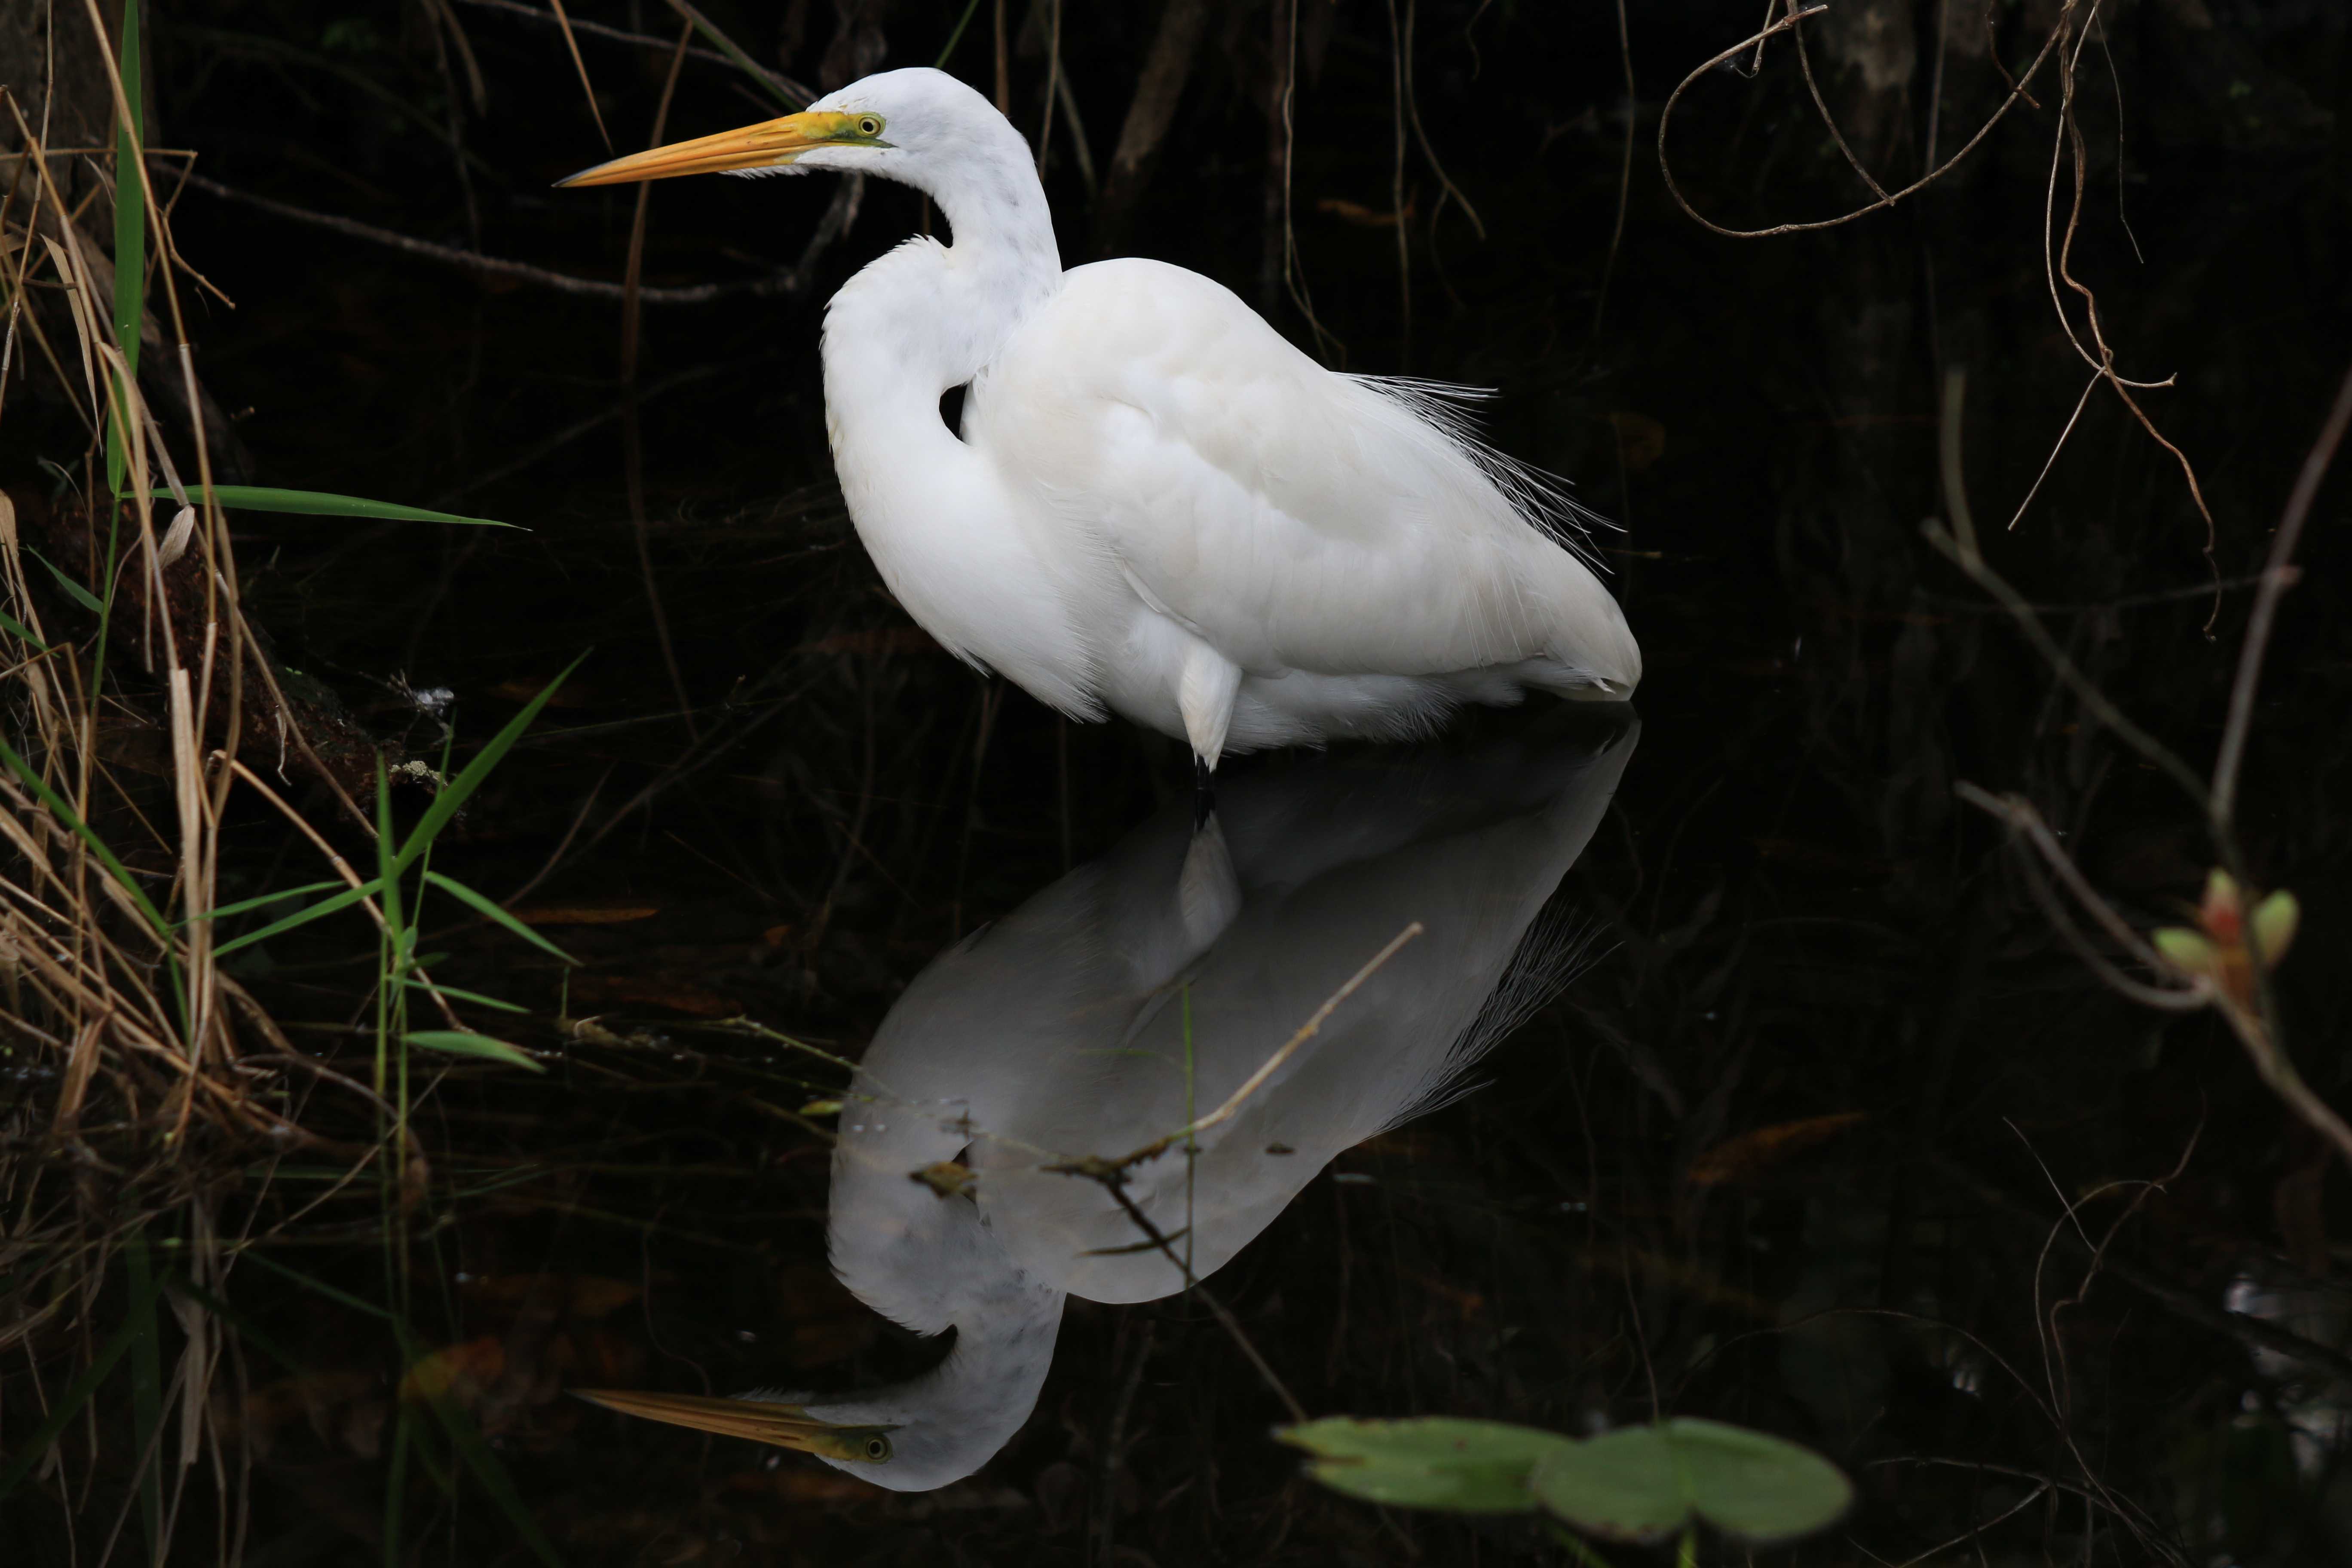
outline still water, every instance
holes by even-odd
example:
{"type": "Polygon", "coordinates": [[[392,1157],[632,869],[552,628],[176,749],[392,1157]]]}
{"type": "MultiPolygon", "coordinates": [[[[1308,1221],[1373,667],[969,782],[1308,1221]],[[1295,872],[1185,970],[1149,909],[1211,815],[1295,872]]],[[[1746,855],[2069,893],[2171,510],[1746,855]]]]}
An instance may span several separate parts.
{"type": "MultiPolygon", "coordinates": [[[[1681,1415],[1802,1442],[1853,1479],[1854,1510],[1780,1562],[2288,1565],[2352,1559],[2343,1176],[2210,1011],[2153,1012],[2106,987],[2048,913],[2025,856],[1958,787],[2020,793],[2135,930],[2186,923],[2216,858],[2194,808],[1922,533],[1953,510],[1939,439],[1947,371],[1968,370],[1958,468],[1991,558],[2076,668],[2201,773],[2220,736],[2252,577],[2351,343],[2342,128],[2272,111],[2346,58],[2325,9],[2211,7],[2271,53],[2179,41],[2191,6],[2124,6],[2105,61],[2146,123],[2088,94],[2091,195],[2071,255],[2140,390],[2143,410],[2196,467],[2215,542],[2175,459],[2083,363],[2059,326],[2042,226],[2055,107],[2022,108],[1929,198],[1847,227],[1749,242],[1705,232],[1665,195],[1650,140],[1665,91],[1756,24],[1747,6],[1634,7],[1633,114],[1601,8],[1421,6],[1422,116],[1481,227],[1393,169],[1386,13],[1303,5],[1330,48],[1300,103],[1293,234],[1264,224],[1263,7],[1237,6],[1128,244],[1227,280],[1333,363],[1500,387],[1486,429],[1617,525],[1594,539],[1648,659],[1636,712],[1470,711],[1433,744],[1238,760],[1199,832],[1185,758],[1125,725],[1072,726],[947,658],[882,593],[833,489],[814,353],[822,295],[935,215],[877,186],[845,225],[814,184],[715,182],[654,198],[643,266],[665,288],[766,275],[836,224],[807,290],[647,307],[615,377],[616,302],[471,273],[189,191],[175,241],[238,306],[205,307],[198,361],[253,478],[492,515],[530,532],[237,519],[244,600],[310,712],[400,765],[465,754],[587,654],[434,854],[562,955],[441,900],[418,915],[433,973],[544,1071],[420,1055],[397,1107],[375,1092],[373,933],[354,915],[241,950],[227,973],[256,1002],[239,1081],[299,1135],[172,1140],[146,1103],[57,1124],[58,1067],[10,1058],[0,1094],[0,1562],[213,1563],[1403,1564],[1572,1560],[1529,1519],[1377,1509],[1317,1486],[1270,1432],[1301,1416],[1471,1416],[1580,1435],[1681,1415]],[[758,1443],[587,1404],[576,1390],[666,1415],[756,1391],[758,1443]],[[25,1446],[94,1363],[108,1369],[53,1449],[25,1446]]],[[[167,122],[231,186],[600,280],[622,275],[635,209],[541,194],[597,154],[571,60],[531,16],[467,5],[493,94],[453,158],[430,53],[337,22],[315,62],[250,44],[314,33],[300,6],[220,5],[157,44],[167,122]],[[352,72],[433,110],[354,109],[352,72]]],[[[2275,977],[2287,1047],[2323,1097],[2347,1089],[2347,555],[2342,478],[2324,488],[2252,724],[2238,828],[2253,879],[2299,895],[2305,927],[2275,977]]],[[[1761,226],[1858,200],[1786,61],[1756,82],[1715,70],[1675,110],[1684,190],[1710,215],[1761,226]]],[[[1103,149],[1144,46],[1116,8],[1072,8],[1071,80],[1103,149]]],[[[316,848],[240,795],[222,859],[224,899],[321,877],[316,848]]],[[[0,452],[16,495],[86,433],[12,392],[0,452]]],[[[1048,163],[1066,259],[1090,255],[1091,173],[1048,163]]],[[[740,89],[689,73],[672,134],[740,122],[740,89]]],[[[664,79],[593,57],[612,110],[649,125],[664,79]]],[[[1964,50],[1954,55],[1945,135],[2005,90],[1964,50]]],[[[341,855],[373,853],[298,767],[282,783],[341,855]]],[[[126,697],[105,754],[135,782],[149,725],[126,697]]],[[[908,3],[891,25],[929,51],[954,16],[908,3]]],[[[1916,156],[1907,100],[1879,161],[1916,156]]]]}

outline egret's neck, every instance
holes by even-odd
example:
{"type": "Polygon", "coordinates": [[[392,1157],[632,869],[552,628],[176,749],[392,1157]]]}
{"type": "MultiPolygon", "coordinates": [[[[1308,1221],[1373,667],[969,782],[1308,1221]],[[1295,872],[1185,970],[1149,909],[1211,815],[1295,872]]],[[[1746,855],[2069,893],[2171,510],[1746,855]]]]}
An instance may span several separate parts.
{"type": "Polygon", "coordinates": [[[974,1472],[1013,1438],[1032,1413],[1051,1365],[1066,1298],[1058,1290],[1008,1272],[972,1289],[954,1324],[956,1342],[941,1363],[907,1383],[863,1391],[838,1400],[817,1398],[805,1402],[810,1414],[839,1425],[890,1426],[897,1454],[891,1464],[881,1467],[827,1460],[848,1472],[896,1490],[926,1490],[951,1483],[974,1472]]]}
{"type": "Polygon", "coordinates": [[[1014,327],[1058,288],[1063,275],[1049,207],[1023,139],[1009,124],[992,115],[992,123],[955,155],[907,168],[901,176],[929,195],[947,220],[952,243],[911,242],[869,264],[836,295],[828,310],[825,332],[828,398],[837,406],[867,403],[884,382],[933,402],[942,391],[967,382],[994,359],[1014,327]],[[876,377],[856,383],[836,373],[836,358],[876,377]]]}

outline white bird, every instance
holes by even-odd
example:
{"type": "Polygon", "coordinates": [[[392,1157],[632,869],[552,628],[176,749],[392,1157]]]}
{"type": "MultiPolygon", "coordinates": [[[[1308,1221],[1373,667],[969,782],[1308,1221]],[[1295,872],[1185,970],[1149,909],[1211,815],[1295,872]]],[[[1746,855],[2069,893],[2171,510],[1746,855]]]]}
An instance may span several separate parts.
{"type": "Polygon", "coordinates": [[[1300,352],[1224,287],[1156,260],[1121,259],[1062,269],[1047,202],[1024,137],[980,94],[937,69],[908,68],[867,77],[818,100],[808,111],[621,158],[562,182],[588,186],[715,171],[747,175],[826,170],[890,178],[923,191],[948,219],[953,244],[913,237],[863,268],[831,299],[822,337],[828,436],[850,515],[891,593],[943,647],[1074,719],[1098,720],[1107,709],[1188,743],[1205,770],[1226,753],[1345,737],[1395,739],[1427,733],[1462,701],[1512,704],[1531,686],[1582,700],[1624,700],[1639,682],[1642,658],[1617,604],[1566,544],[1576,510],[1554,482],[1482,445],[1467,431],[1460,387],[1331,373],[1300,352]],[[945,426],[940,401],[966,387],[961,431],[945,426]]]}
{"type": "Polygon", "coordinates": [[[1181,804],[940,958],[912,983],[878,1029],[845,1099],[833,1166],[827,1240],[835,1270],[860,1300],[909,1330],[955,1337],[939,1365],[903,1384],[828,1396],[770,1391],[733,1400],[609,1390],[583,1395],[625,1413],[802,1449],[887,1489],[927,1490],[971,1474],[1028,1419],[1050,1365],[1066,1297],[1136,1303],[1180,1292],[1184,1278],[1097,1182],[1044,1168],[1071,1155],[1123,1156],[1197,1121],[1225,1101],[1359,969],[1415,920],[1425,929],[1380,966],[1229,1120],[1197,1132],[1198,1156],[1176,1147],[1129,1170],[1124,1191],[1202,1279],[1231,1260],[1339,1152],[1449,1100],[1471,1062],[1559,983],[1574,945],[1545,941],[1538,915],[1599,824],[1634,743],[1630,727],[1598,746],[1505,743],[1466,758],[1314,759],[1233,780],[1210,826],[1194,835],[1181,804]],[[950,1159],[977,1173],[969,1196],[942,1196],[909,1175],[950,1159]]]}

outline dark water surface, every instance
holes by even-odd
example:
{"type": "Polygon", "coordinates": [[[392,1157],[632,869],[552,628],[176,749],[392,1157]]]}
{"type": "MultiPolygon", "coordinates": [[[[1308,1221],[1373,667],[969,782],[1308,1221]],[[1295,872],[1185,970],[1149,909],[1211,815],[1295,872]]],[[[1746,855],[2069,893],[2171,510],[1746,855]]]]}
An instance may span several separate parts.
{"type": "MultiPolygon", "coordinates": [[[[427,908],[445,982],[521,1006],[468,1018],[534,1051],[544,1075],[421,1057],[412,1070],[414,1153],[396,1182],[373,1159],[373,938],[355,918],[238,954],[236,971],[283,1026],[292,1056],[257,1081],[320,1135],[314,1146],[169,1154],[151,1140],[47,1145],[19,1118],[18,1235],[142,1222],[149,1257],[229,1258],[199,1297],[169,1297],[164,1373],[209,1312],[226,1346],[208,1375],[215,1436],[161,1433],[173,1561],[530,1562],[517,1511],[576,1563],[1474,1563],[1570,1559],[1530,1523],[1378,1510],[1325,1492],[1267,1435],[1286,1415],[1463,1414],[1580,1433],[1681,1413],[1794,1438],[1837,1460],[1860,1502],[1785,1561],[2276,1564],[2352,1559],[2343,1176],[2211,1013],[2138,1007],[2103,984],[2042,910],[2003,829],[1956,784],[2031,799],[2135,927],[2182,923],[2216,858],[2194,805],[2054,679],[2014,623],[1925,540],[1945,371],[1965,365],[1965,478],[1994,563],[2113,699],[2201,772],[2210,764],[2256,570],[2297,467],[2351,353],[2343,18],[2219,6],[2257,97],[2299,84],[2339,117],[2259,143],[2155,5],[2126,8],[2111,37],[2130,131],[2120,164],[2105,68],[2084,65],[2091,170],[2075,265],[2139,397],[2196,467],[2215,547],[2182,477],[2112,392],[2098,391],[2011,531],[2091,373],[2058,328],[2040,235],[2055,104],[2021,110],[1918,205],[1813,236],[1722,239],[1673,205],[1655,162],[1657,110],[1685,72],[1755,26],[1748,5],[1638,17],[1631,200],[1602,300],[1624,111],[1612,15],[1433,5],[1419,18],[1416,90],[1427,132],[1486,227],[1412,228],[1410,332],[1399,308],[1387,20],[1361,5],[1305,8],[1332,30],[1303,88],[1294,201],[1301,272],[1348,367],[1497,386],[1489,429],[1622,531],[1597,536],[1648,663],[1636,716],[1554,705],[1465,717],[1428,748],[1253,758],[1232,764],[1211,835],[1193,836],[1181,750],[1124,726],[1074,727],[963,668],[911,627],[880,588],[832,488],[815,360],[816,300],[929,216],[910,194],[875,185],[804,296],[646,308],[634,400],[615,374],[620,306],[467,274],[194,192],[182,198],[180,247],[231,298],[197,327],[199,363],[260,481],[382,496],[527,525],[530,533],[240,519],[245,599],[289,668],[394,753],[461,752],[588,652],[436,862],[514,906],[571,966],[447,903],[427,908]],[[897,1431],[889,1491],[809,1458],[594,1410],[572,1389],[787,1390],[897,1431]],[[1098,1181],[1041,1168],[1083,1155],[1118,1158],[1223,1102],[1367,961],[1421,926],[1199,1150],[1138,1164],[1126,1189],[1162,1250],[1098,1181]],[[455,1410],[498,1461],[505,1501],[429,1410],[455,1410]]],[[[217,180],[321,212],[465,246],[430,49],[398,23],[328,37],[290,5],[193,5],[155,23],[163,135],[217,180]],[[353,74],[415,91],[424,129],[352,89],[353,74]]],[[[2323,489],[2252,731],[2239,826],[2252,877],[2294,890],[2304,928],[2276,977],[2284,1039],[2322,1095],[2346,1092],[2345,889],[2352,883],[2342,479],[2323,489]]],[[[620,277],[635,196],[544,184],[603,155],[552,34],[462,6],[492,108],[467,121],[483,250],[597,279],[620,277]]],[[[1262,8],[1220,22],[1127,248],[1204,270],[1257,300],[1265,121],[1262,8]]],[[[1692,201],[1727,224],[1830,215],[1854,201],[1799,77],[1707,78],[1675,110],[1676,164],[1692,201]]],[[[85,1446],[3,1500],[2,1559],[26,1564],[146,1552],[127,1381],[107,1385],[85,1446]]],[[[678,183],[651,198],[650,283],[741,279],[791,263],[835,189],[820,181],[678,183]]],[[[122,1315],[130,1263],[96,1279],[31,1269],[20,1251],[12,1315],[53,1310],[0,1371],[8,1454],[122,1315]]],[[[1156,7],[1074,8],[1071,72],[1097,160],[1107,158],[1156,7]]],[[[314,852],[257,805],[224,864],[223,898],[323,876],[314,852]]],[[[656,51],[591,53],[617,143],[641,145],[666,64],[656,51]]],[[[690,65],[672,136],[772,113],[716,68],[690,65]]],[[[961,8],[901,6],[887,64],[928,61],[961,8]]],[[[1069,260],[1087,254],[1087,191],[1066,156],[1048,167],[1069,260]]],[[[54,436],[11,405],[10,483],[54,436]]],[[[1919,104],[1883,166],[1914,177],[1919,104]]],[[[572,10],[667,34],[650,5],[572,10]]],[[[1441,186],[1418,163],[1407,195],[1425,216],[1441,186]]],[[[315,785],[307,810],[359,857],[315,785]]]]}

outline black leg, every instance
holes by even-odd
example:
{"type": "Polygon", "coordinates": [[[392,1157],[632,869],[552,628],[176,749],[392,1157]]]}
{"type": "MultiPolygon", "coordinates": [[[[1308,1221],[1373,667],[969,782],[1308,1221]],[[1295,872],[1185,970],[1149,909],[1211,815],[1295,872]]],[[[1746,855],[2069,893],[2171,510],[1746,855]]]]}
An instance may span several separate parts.
{"type": "Polygon", "coordinates": [[[1195,833],[1203,827],[1213,814],[1215,806],[1213,774],[1206,762],[1196,752],[1193,755],[1195,790],[1194,795],[1193,826],[1195,833]]]}

